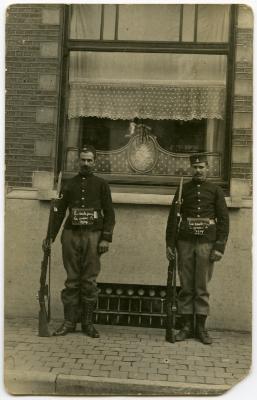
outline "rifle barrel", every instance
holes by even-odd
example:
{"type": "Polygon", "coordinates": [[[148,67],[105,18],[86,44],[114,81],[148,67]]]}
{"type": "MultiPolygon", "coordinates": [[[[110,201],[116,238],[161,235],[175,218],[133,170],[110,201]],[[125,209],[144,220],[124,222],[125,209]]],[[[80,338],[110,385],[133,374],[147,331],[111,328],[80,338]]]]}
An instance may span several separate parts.
{"type": "Polygon", "coordinates": [[[60,193],[61,189],[62,173],[62,172],[61,170],[58,177],[57,188],[57,198],[59,198],[60,193]]]}
{"type": "Polygon", "coordinates": [[[180,222],[180,211],[182,200],[183,175],[180,180],[177,202],[176,200],[175,205],[175,220],[172,226],[172,232],[171,243],[173,244],[172,249],[174,252],[174,257],[169,263],[168,269],[167,288],[167,316],[166,339],[168,342],[175,343],[176,340],[175,335],[176,315],[177,311],[176,298],[177,293],[176,290],[176,266],[177,262],[176,251],[176,247],[175,245],[178,231],[180,222]]]}

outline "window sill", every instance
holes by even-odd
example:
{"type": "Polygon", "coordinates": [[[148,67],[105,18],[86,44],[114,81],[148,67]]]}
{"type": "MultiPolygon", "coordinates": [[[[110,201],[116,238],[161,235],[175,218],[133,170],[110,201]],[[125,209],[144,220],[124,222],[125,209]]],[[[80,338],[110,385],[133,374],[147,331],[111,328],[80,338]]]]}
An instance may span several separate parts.
{"type": "Polygon", "coordinates": [[[54,190],[50,190],[46,189],[44,190],[40,190],[33,188],[14,188],[6,194],[6,198],[9,199],[33,200],[50,200],[56,196],[56,191],[54,190]]]}
{"type": "MultiPolygon", "coordinates": [[[[162,193],[157,194],[149,193],[130,192],[122,191],[117,191],[112,187],[112,198],[114,204],[123,204],[154,205],[169,206],[173,200],[174,194],[162,193]]],[[[6,198],[9,199],[37,200],[44,201],[48,201],[55,197],[57,191],[53,190],[39,190],[31,188],[16,188],[7,193],[6,198]]],[[[248,208],[252,208],[252,198],[238,198],[226,196],[226,201],[228,208],[233,209],[248,208]]]]}

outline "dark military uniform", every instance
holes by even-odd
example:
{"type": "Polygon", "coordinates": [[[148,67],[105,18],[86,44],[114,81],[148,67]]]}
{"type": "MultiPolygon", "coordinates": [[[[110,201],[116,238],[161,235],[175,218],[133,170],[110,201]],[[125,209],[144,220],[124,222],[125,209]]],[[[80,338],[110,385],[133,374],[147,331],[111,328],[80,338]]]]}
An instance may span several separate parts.
{"type": "MultiPolygon", "coordinates": [[[[224,253],[229,231],[229,219],[228,212],[222,189],[218,186],[205,180],[201,182],[192,180],[183,185],[182,192],[181,219],[179,230],[177,237],[176,246],[178,253],[178,271],[180,279],[181,287],[178,297],[178,309],[180,314],[187,316],[191,316],[195,314],[199,316],[203,316],[204,322],[209,312],[209,297],[208,284],[212,276],[214,264],[212,258],[212,254],[214,250],[224,253]]],[[[173,226],[176,220],[175,211],[175,203],[178,197],[178,190],[174,197],[170,211],[166,231],[166,238],[167,246],[173,248],[172,238],[173,226]]]]}
{"type": "Polygon", "coordinates": [[[101,240],[112,241],[112,235],[115,222],[115,218],[109,186],[105,180],[96,176],[92,173],[85,175],[80,173],[64,184],[58,204],[58,211],[55,215],[53,230],[51,234],[52,239],[54,240],[63,222],[67,209],[69,210],[69,214],[65,222],[61,238],[62,246],[63,263],[67,274],[67,279],[63,290],[61,296],[64,307],[64,315],[65,321],[71,322],[73,327],[77,317],[76,315],[79,305],[95,305],[98,293],[96,279],[100,271],[100,258],[98,250],[98,245],[101,240]]]}

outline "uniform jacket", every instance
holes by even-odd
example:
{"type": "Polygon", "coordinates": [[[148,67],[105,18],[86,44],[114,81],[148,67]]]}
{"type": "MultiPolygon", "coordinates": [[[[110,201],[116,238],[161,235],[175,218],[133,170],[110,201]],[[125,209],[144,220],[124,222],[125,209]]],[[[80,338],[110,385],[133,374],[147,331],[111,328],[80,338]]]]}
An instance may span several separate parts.
{"type": "MultiPolygon", "coordinates": [[[[203,242],[214,242],[214,249],[224,253],[225,248],[229,232],[229,217],[223,191],[218,185],[212,183],[207,180],[203,182],[198,182],[191,180],[183,185],[182,192],[181,219],[179,230],[177,234],[177,239],[186,240],[195,240],[196,237],[193,235],[188,225],[187,218],[208,218],[215,221],[215,223],[209,225],[203,236],[197,238],[203,242]]],[[[175,209],[175,203],[178,197],[178,190],[174,197],[171,207],[168,219],[166,231],[166,241],[168,246],[173,247],[174,245],[172,235],[173,229],[176,222],[175,209]]]]}
{"type": "Polygon", "coordinates": [[[115,217],[109,185],[105,180],[92,174],[85,176],[80,173],[67,181],[66,181],[62,188],[60,195],[60,199],[57,203],[57,212],[54,213],[53,229],[50,235],[53,241],[58,233],[66,214],[66,210],[69,209],[69,214],[64,225],[64,229],[79,229],[98,230],[102,231],[101,239],[111,242],[113,230],[115,223],[115,217]],[[73,226],[71,220],[71,208],[89,208],[97,211],[98,217],[93,225],[85,226],[73,226]]]}

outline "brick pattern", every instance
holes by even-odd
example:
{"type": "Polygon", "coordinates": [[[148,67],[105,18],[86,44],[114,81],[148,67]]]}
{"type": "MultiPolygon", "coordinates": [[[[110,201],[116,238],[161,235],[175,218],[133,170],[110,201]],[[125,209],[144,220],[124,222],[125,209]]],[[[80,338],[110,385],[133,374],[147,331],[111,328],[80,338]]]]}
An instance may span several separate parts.
{"type": "Polygon", "coordinates": [[[252,146],[252,129],[247,128],[245,129],[233,129],[233,144],[235,145],[239,145],[252,146]]]}
{"type": "Polygon", "coordinates": [[[250,28],[238,28],[237,30],[236,37],[237,45],[240,46],[249,45],[249,43],[252,43],[253,39],[253,30],[250,28]]]}
{"type": "MultiPolygon", "coordinates": [[[[5,366],[7,370],[40,371],[51,372],[56,374],[79,375],[98,377],[169,382],[178,382],[217,385],[233,385],[248,375],[251,362],[251,337],[249,333],[231,332],[211,332],[214,341],[212,346],[205,346],[193,339],[174,344],[167,343],[164,338],[165,330],[150,328],[118,327],[103,325],[98,326],[101,335],[100,339],[92,339],[79,332],[63,337],[41,338],[37,336],[37,320],[28,319],[24,320],[14,319],[5,321],[5,366]]],[[[59,324],[55,321],[55,327],[59,324]]]]}
{"type": "MultiPolygon", "coordinates": [[[[235,83],[240,83],[239,90],[234,97],[233,112],[238,115],[242,115],[241,121],[244,121],[243,114],[252,115],[253,103],[252,93],[245,91],[245,88],[248,83],[249,90],[251,90],[251,84],[249,87],[249,80],[252,81],[253,70],[252,59],[253,29],[246,27],[237,27],[236,34],[236,53],[237,53],[235,69],[235,83]],[[245,87],[243,84],[245,81],[245,87]]],[[[238,126],[236,121],[233,126],[232,141],[232,153],[240,155],[236,151],[236,147],[239,146],[247,153],[251,154],[252,142],[252,129],[249,129],[249,126],[243,125],[238,126]]],[[[239,159],[234,159],[232,163],[231,174],[231,178],[237,179],[248,180],[250,188],[252,181],[252,166],[251,162],[243,162],[239,159]]],[[[244,14],[244,7],[238,7],[239,15],[239,20],[244,14]]],[[[245,124],[247,123],[247,119],[245,117],[245,124]]]]}
{"type": "Polygon", "coordinates": [[[232,166],[232,171],[231,171],[234,178],[248,179],[248,180],[252,179],[252,166],[246,163],[236,163],[234,162],[232,166]]]}
{"type": "Polygon", "coordinates": [[[252,96],[240,96],[238,95],[234,97],[234,111],[237,112],[252,112],[252,96]]]}
{"type": "Polygon", "coordinates": [[[61,43],[62,25],[50,25],[42,23],[42,12],[46,7],[56,13],[62,6],[54,5],[40,5],[18,4],[9,6],[6,16],[6,134],[6,180],[10,186],[32,186],[32,172],[36,170],[52,171],[54,166],[54,155],[38,156],[35,151],[35,140],[43,140],[55,142],[57,126],[55,121],[51,123],[37,123],[36,118],[38,108],[53,108],[57,115],[58,103],[58,83],[55,91],[41,90],[40,85],[40,76],[44,74],[57,76],[57,83],[59,81],[61,57],[51,58],[40,57],[40,45],[44,42],[61,43]]]}
{"type": "Polygon", "coordinates": [[[253,79],[253,73],[252,64],[246,61],[242,62],[238,61],[240,62],[237,62],[235,70],[236,78],[236,79],[251,80],[253,79]]]}

